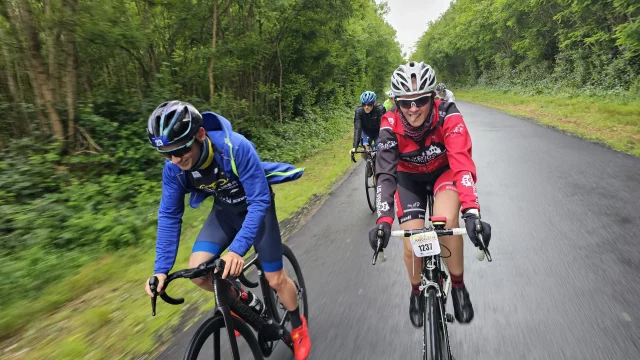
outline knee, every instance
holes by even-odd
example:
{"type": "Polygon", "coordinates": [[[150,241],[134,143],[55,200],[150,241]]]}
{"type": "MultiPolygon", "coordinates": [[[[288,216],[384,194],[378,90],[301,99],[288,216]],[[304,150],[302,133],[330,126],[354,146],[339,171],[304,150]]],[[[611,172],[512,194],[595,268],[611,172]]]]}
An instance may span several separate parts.
{"type": "Polygon", "coordinates": [[[455,212],[447,216],[446,227],[449,228],[458,228],[459,226],[459,216],[457,212],[455,212]]]}
{"type": "Polygon", "coordinates": [[[194,284],[200,287],[206,286],[206,284],[211,283],[212,279],[211,280],[211,276],[205,276],[207,277],[197,278],[191,279],[194,284]]]}
{"type": "Polygon", "coordinates": [[[280,271],[272,273],[267,273],[266,277],[270,287],[274,289],[277,293],[278,292],[283,288],[286,286],[287,278],[283,270],[280,270],[280,271]]]}
{"type": "Polygon", "coordinates": [[[404,248],[404,255],[405,259],[411,259],[413,255],[413,251],[410,245],[408,246],[405,245],[404,248]]]}

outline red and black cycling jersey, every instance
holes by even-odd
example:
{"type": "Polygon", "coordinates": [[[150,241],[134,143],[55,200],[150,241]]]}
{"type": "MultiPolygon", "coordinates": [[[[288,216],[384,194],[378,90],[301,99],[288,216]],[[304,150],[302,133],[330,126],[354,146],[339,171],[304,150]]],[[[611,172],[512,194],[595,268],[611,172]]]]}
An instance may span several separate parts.
{"type": "Polygon", "coordinates": [[[399,111],[388,112],[382,117],[378,143],[378,152],[376,160],[377,192],[377,207],[378,223],[382,221],[392,223],[394,216],[394,197],[397,187],[397,172],[420,174],[431,173],[441,173],[449,167],[453,172],[453,177],[460,200],[462,211],[471,208],[480,209],[475,183],[476,179],[476,168],[472,158],[472,144],[470,136],[461,114],[454,103],[435,100],[435,108],[432,114],[432,122],[433,126],[423,144],[418,144],[412,139],[405,135],[399,111]]]}

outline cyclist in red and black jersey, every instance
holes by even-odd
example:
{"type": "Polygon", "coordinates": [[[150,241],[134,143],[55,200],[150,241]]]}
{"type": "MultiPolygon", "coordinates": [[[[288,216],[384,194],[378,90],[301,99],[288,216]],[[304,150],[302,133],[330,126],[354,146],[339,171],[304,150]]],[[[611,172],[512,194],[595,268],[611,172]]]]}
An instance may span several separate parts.
{"type": "MultiPolygon", "coordinates": [[[[470,238],[476,247],[480,246],[479,233],[483,234],[485,245],[489,243],[491,232],[490,224],[480,221],[480,206],[475,185],[476,169],[472,156],[471,138],[460,113],[454,103],[435,101],[436,74],[431,67],[421,62],[410,62],[397,68],[390,79],[396,102],[396,109],[387,113],[382,117],[378,143],[378,151],[376,163],[377,191],[377,225],[368,233],[371,247],[376,249],[378,224],[382,224],[384,232],[383,247],[387,246],[394,217],[394,196],[400,229],[423,229],[425,222],[427,186],[431,188],[434,194],[433,215],[447,217],[446,228],[459,227],[459,211],[461,211],[470,238]]],[[[440,237],[440,242],[451,251],[451,256],[445,259],[452,278],[452,295],[455,317],[459,323],[469,323],[473,318],[474,312],[463,278],[463,244],[461,236],[440,237]]],[[[404,258],[412,287],[409,312],[412,325],[421,328],[423,320],[423,303],[420,299],[420,271],[412,271],[422,267],[422,258],[414,257],[409,238],[404,238],[404,258]]]]}

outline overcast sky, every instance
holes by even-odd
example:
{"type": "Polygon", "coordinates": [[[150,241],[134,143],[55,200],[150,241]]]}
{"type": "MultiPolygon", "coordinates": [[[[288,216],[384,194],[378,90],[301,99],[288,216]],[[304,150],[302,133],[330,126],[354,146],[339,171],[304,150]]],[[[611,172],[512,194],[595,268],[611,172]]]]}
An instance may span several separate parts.
{"type": "MultiPolygon", "coordinates": [[[[395,28],[397,39],[402,46],[402,50],[408,54],[413,50],[415,43],[427,28],[427,22],[438,18],[449,6],[451,0],[386,0],[390,8],[390,12],[386,17],[386,21],[395,28]]],[[[379,3],[383,0],[375,0],[379,3]]]]}

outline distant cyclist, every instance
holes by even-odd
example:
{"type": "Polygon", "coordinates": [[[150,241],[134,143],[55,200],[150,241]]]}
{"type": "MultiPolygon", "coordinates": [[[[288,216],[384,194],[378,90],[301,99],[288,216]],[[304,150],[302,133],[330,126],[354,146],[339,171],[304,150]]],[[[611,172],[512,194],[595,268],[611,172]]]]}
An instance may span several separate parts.
{"type": "MultiPolygon", "coordinates": [[[[306,319],[299,311],[296,286],[283,270],[282,242],[271,185],[294,180],[302,176],[303,170],[284,163],[261,162],[253,143],[232,130],[231,123],[223,117],[213,112],[200,112],[190,104],[182,101],[169,101],[158,106],[148,119],[147,131],[150,143],[166,157],[162,177],[162,190],[159,208],[154,272],[159,281],[157,291],[161,293],[164,282],[176,259],[180,237],[185,203],[185,194],[190,193],[189,205],[195,209],[209,196],[214,196],[214,204],[194,243],[189,262],[189,268],[193,268],[215,256],[220,256],[225,262],[222,278],[240,275],[244,263],[243,257],[253,245],[257,253],[269,284],[277,293],[284,307],[289,311],[295,359],[304,360],[308,356],[311,346],[306,319]]],[[[195,284],[207,291],[213,291],[212,277],[208,276],[192,280],[195,284]]],[[[153,296],[147,280],[145,291],[153,296]]]]}
{"type": "Polygon", "coordinates": [[[446,89],[446,87],[444,83],[439,83],[436,87],[435,89],[438,96],[441,101],[451,102],[455,102],[455,98],[453,94],[450,90],[446,89]]]}
{"type": "MultiPolygon", "coordinates": [[[[360,99],[361,105],[356,108],[354,116],[354,130],[353,147],[350,152],[350,156],[354,159],[353,154],[360,145],[368,149],[369,145],[377,143],[378,133],[379,135],[381,117],[386,113],[386,109],[381,105],[376,103],[376,94],[372,91],[366,91],[361,94],[360,99]]],[[[367,159],[363,153],[363,159],[367,159]]]]}
{"type": "MultiPolygon", "coordinates": [[[[351,159],[355,162],[354,153],[359,146],[369,150],[369,146],[377,144],[377,139],[379,134],[381,117],[387,112],[383,105],[376,103],[376,94],[372,91],[366,91],[361,94],[360,99],[361,105],[356,108],[354,116],[354,132],[353,147],[350,152],[351,159]]],[[[370,176],[372,170],[367,166],[367,176],[370,176]]],[[[362,153],[362,158],[366,161],[367,155],[362,153]]]]}
{"type": "Polygon", "coordinates": [[[387,111],[393,111],[393,109],[392,109],[395,104],[395,100],[394,97],[393,92],[394,91],[390,90],[385,94],[387,95],[387,99],[384,103],[383,105],[387,111]]]}

